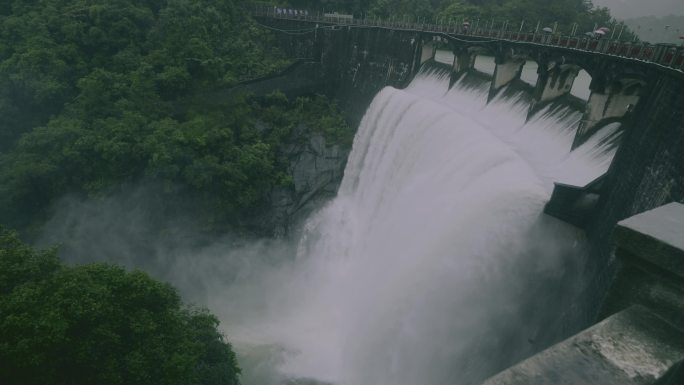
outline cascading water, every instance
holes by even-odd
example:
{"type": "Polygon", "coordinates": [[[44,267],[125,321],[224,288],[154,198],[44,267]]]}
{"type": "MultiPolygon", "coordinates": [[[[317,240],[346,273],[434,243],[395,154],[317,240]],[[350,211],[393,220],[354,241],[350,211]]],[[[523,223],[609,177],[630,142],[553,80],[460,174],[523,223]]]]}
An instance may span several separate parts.
{"type": "Polygon", "coordinates": [[[613,153],[610,145],[618,127],[609,127],[575,151],[569,152],[579,114],[566,109],[547,110],[525,123],[526,104],[515,98],[498,98],[486,105],[486,89],[458,84],[448,90],[448,78],[438,70],[424,70],[405,91],[387,87],[375,97],[358,130],[338,196],[307,222],[295,265],[268,276],[272,290],[261,322],[250,321],[250,327],[231,331],[230,335],[270,343],[285,351],[279,364],[281,372],[292,378],[305,378],[342,385],[389,385],[474,384],[580,328],[583,306],[578,298],[582,287],[583,240],[579,231],[541,213],[556,180],[583,185],[605,172],[613,153]]]}

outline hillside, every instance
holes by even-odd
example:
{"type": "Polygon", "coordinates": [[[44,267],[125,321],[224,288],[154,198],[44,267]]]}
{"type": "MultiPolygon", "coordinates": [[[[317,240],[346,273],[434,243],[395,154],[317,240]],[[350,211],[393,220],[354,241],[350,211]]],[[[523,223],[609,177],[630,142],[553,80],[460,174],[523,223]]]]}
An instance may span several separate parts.
{"type": "Polygon", "coordinates": [[[58,199],[67,194],[90,199],[113,193],[123,184],[137,184],[144,180],[164,187],[156,200],[167,203],[162,212],[178,212],[185,202],[197,202],[186,210],[201,221],[196,225],[207,231],[242,230],[244,219],[268,205],[269,193],[274,186],[288,185],[287,160],[282,158],[280,150],[298,125],[305,124],[336,138],[335,130],[347,128],[334,106],[322,97],[288,101],[278,97],[272,100],[238,97],[213,106],[193,105],[177,108],[186,100],[200,99],[202,95],[280,70],[290,63],[272,43],[270,32],[257,27],[237,1],[97,0],[93,1],[25,0],[0,5],[0,225],[36,233],[58,199]]]}

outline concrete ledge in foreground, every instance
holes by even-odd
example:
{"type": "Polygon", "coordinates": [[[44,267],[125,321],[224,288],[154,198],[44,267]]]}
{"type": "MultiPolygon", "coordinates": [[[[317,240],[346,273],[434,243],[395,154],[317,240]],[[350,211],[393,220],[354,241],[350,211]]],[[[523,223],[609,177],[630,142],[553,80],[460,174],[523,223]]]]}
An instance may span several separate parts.
{"type": "Polygon", "coordinates": [[[586,330],[488,379],[483,385],[582,385],[586,384],[607,385],[684,385],[684,332],[653,313],[648,308],[636,305],[614,315],[586,330]]]}

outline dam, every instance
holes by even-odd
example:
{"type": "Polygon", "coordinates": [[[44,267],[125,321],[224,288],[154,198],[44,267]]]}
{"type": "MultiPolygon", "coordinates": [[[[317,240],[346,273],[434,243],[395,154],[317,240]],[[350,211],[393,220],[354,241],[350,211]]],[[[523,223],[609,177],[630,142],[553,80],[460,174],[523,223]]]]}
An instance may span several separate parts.
{"type": "MultiPolygon", "coordinates": [[[[321,92],[336,97],[352,116],[362,117],[337,197],[307,221],[299,247],[294,276],[285,278],[275,297],[301,299],[276,310],[277,324],[267,320],[256,328],[269,331],[265,338],[289,351],[279,368],[290,383],[407,385],[416,384],[681,384],[684,358],[682,248],[684,185],[684,75],[678,67],[678,51],[667,57],[667,65],[600,52],[574,51],[569,46],[519,45],[491,36],[467,40],[440,29],[415,30],[404,26],[357,26],[329,20],[330,28],[312,27],[311,21],[279,19],[257,14],[261,23],[282,31],[280,44],[305,63],[308,83],[302,86],[296,74],[280,84],[288,92],[321,92]],[[589,96],[583,106],[569,94],[581,69],[591,75],[589,96]],[[537,63],[537,79],[532,87],[518,84],[526,61],[537,63]],[[492,74],[477,72],[477,54],[493,56],[495,67],[492,74]],[[445,47],[452,62],[449,66],[435,60],[437,49],[445,47]]],[[[254,91],[257,81],[243,86],[254,91]]]]}

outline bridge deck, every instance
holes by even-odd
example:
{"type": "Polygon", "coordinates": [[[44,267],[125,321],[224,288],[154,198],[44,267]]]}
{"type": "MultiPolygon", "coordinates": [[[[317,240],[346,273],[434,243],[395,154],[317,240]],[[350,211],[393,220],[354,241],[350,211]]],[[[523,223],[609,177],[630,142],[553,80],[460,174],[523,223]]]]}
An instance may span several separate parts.
{"type": "Polygon", "coordinates": [[[299,11],[295,14],[287,12],[292,10],[256,5],[251,11],[253,16],[304,22],[308,22],[317,24],[309,29],[303,29],[283,32],[295,34],[305,34],[314,32],[318,28],[333,28],[341,26],[356,28],[380,28],[433,34],[437,35],[442,34],[449,38],[466,42],[498,42],[503,41],[512,43],[540,45],[577,51],[603,54],[641,62],[647,62],[669,70],[674,70],[680,73],[684,73],[684,46],[677,46],[673,44],[652,44],[644,42],[634,42],[569,35],[540,32],[519,32],[503,29],[481,28],[475,26],[472,30],[464,31],[457,24],[433,24],[412,22],[403,20],[361,19],[355,19],[346,15],[332,16],[328,14],[323,15],[299,11]]]}

